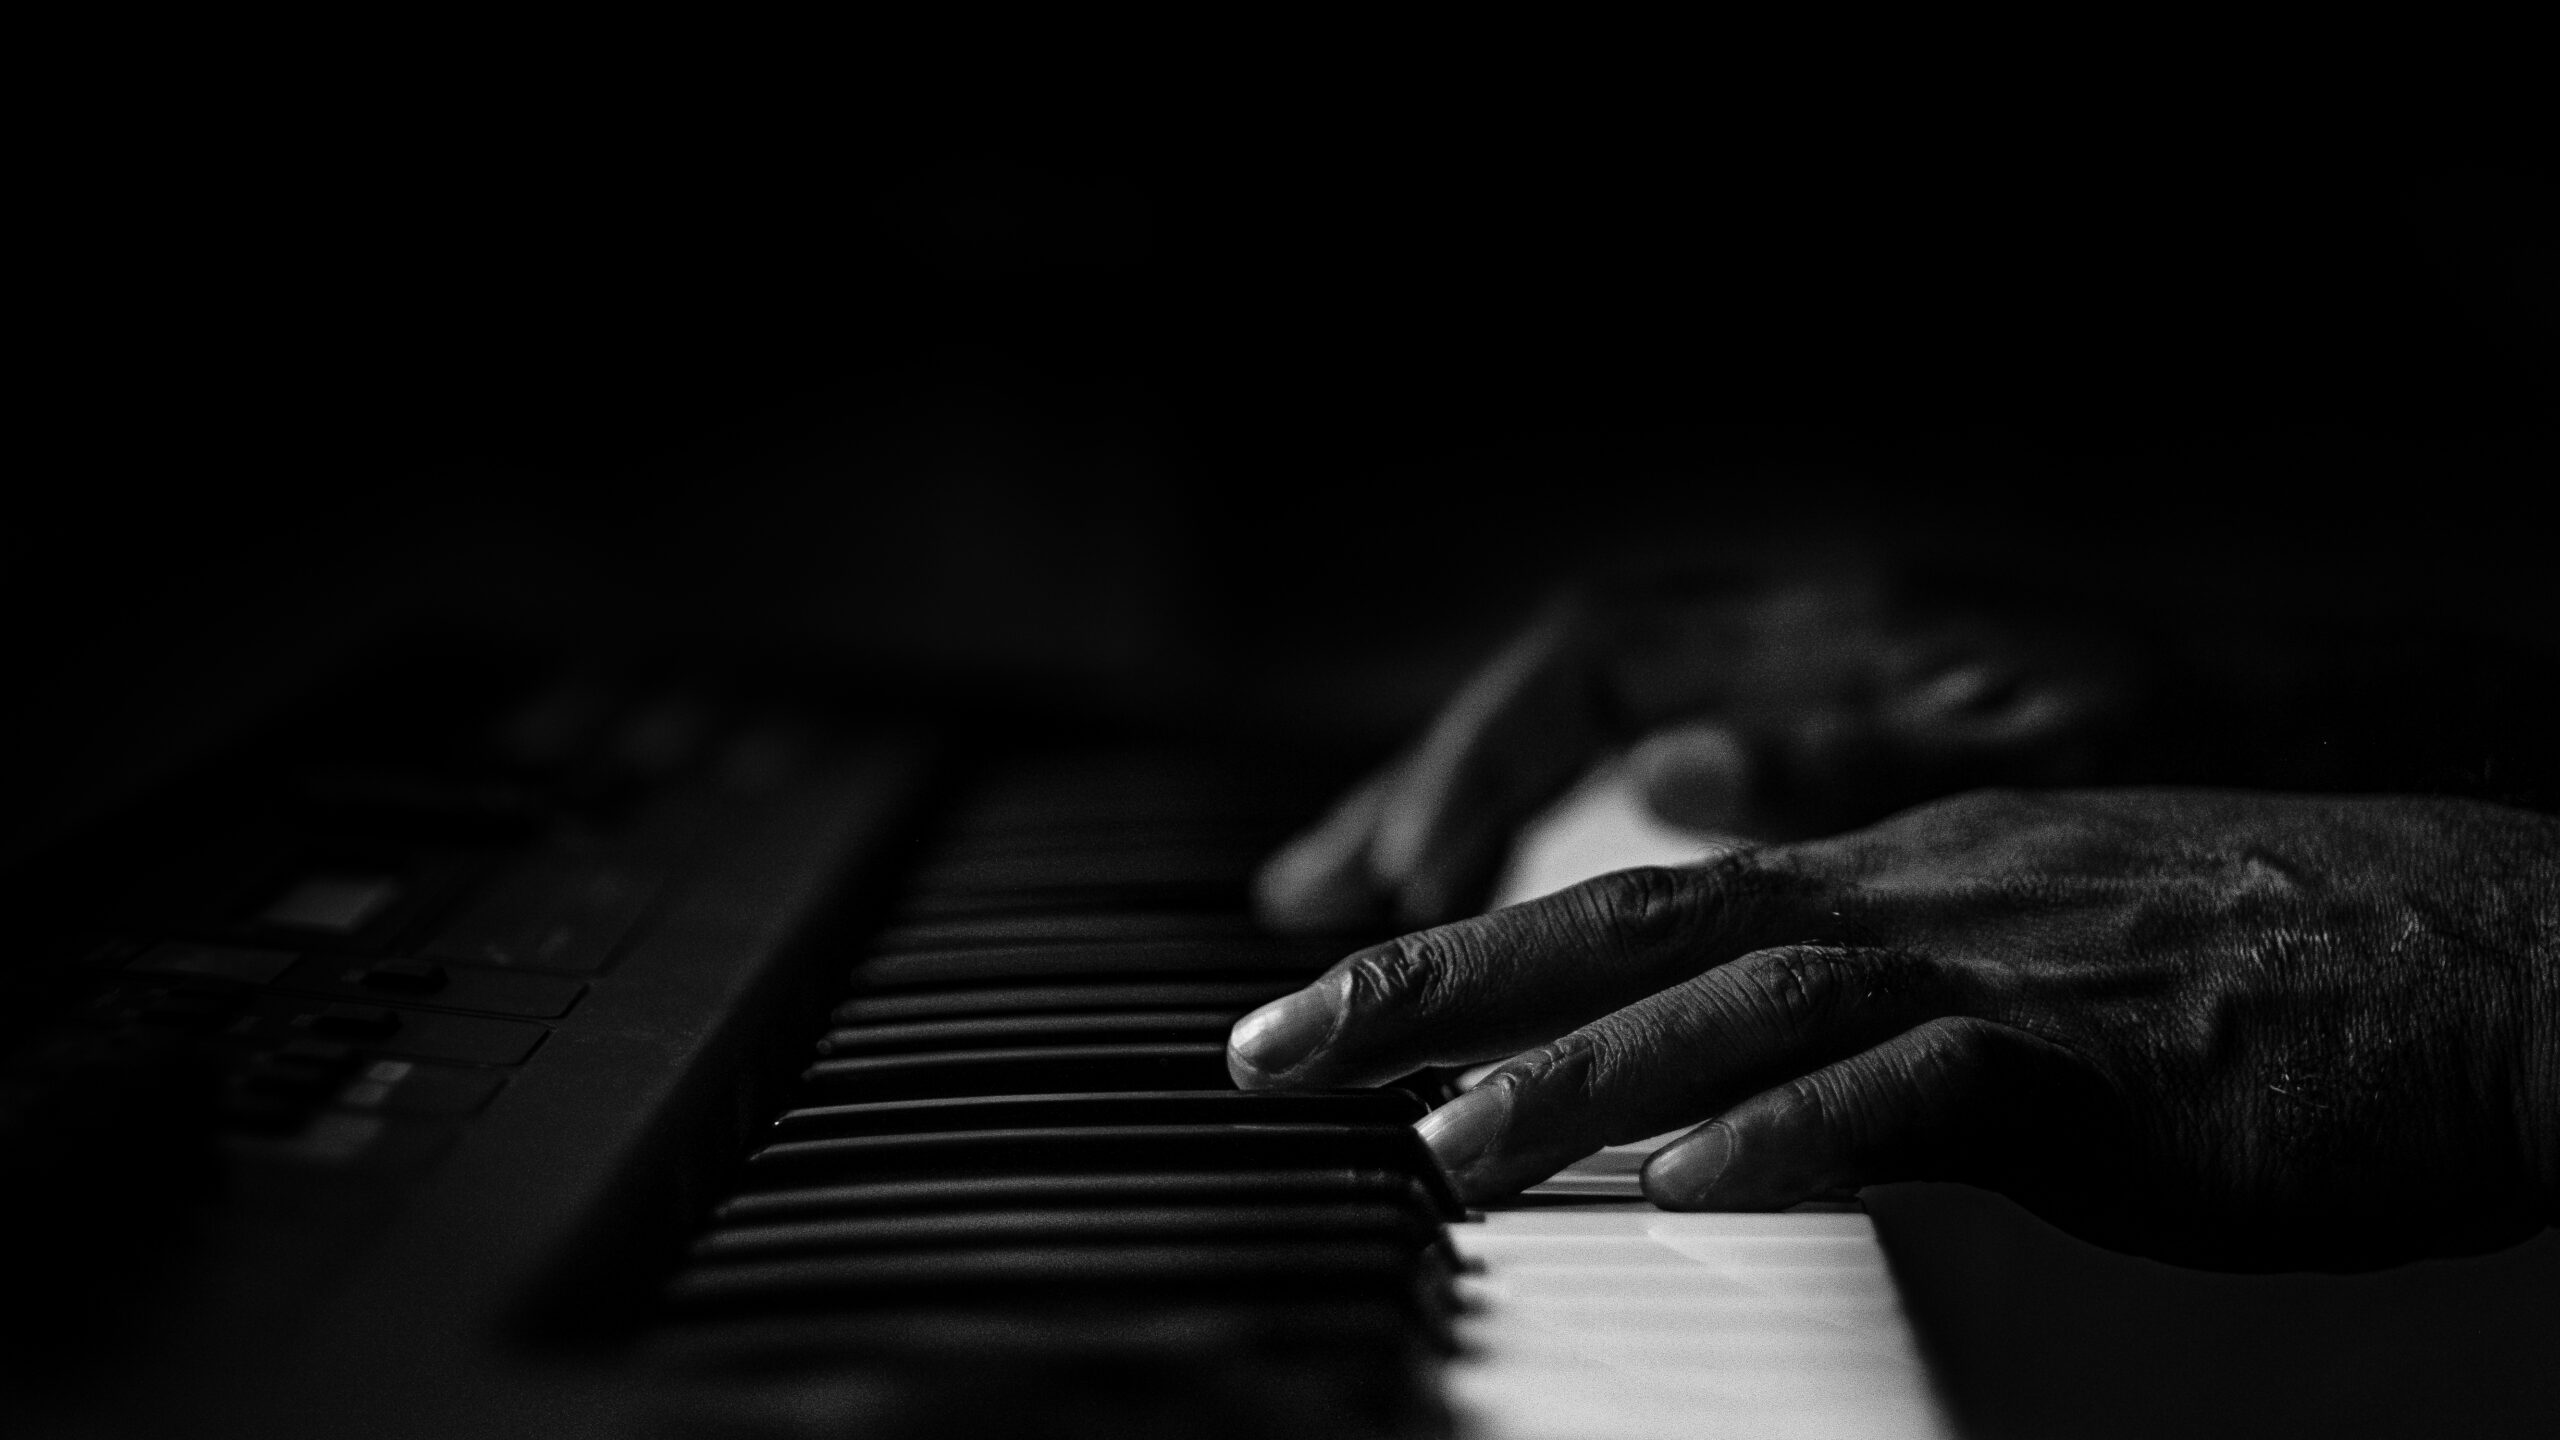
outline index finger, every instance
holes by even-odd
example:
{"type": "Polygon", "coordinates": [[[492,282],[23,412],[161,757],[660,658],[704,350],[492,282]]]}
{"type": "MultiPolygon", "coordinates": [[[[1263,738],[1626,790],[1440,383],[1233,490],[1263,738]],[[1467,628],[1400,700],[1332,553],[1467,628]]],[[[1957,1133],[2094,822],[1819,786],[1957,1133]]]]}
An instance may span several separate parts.
{"type": "Polygon", "coordinates": [[[1547,897],[1374,946],[1345,958],[1310,986],[1247,1015],[1230,1033],[1229,1072],[1242,1087],[1376,1085],[1433,1065],[1459,1065],[1506,1057],[1555,1037],[1725,961],[1777,943],[1827,938],[1841,926],[1833,885],[1779,851],[1745,849],[1697,866],[1641,868],[1615,872],[1547,897]]]}

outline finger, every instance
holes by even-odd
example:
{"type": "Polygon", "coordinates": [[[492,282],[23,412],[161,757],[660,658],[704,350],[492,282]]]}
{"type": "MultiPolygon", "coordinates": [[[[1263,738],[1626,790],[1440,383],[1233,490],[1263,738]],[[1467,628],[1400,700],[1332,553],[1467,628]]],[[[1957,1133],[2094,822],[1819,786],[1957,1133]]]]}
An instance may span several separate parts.
{"type": "Polygon", "coordinates": [[[1638,791],[1652,815],[1670,825],[1697,830],[1731,832],[1740,827],[1752,780],[1752,760],[1743,738],[1729,723],[1702,721],[1653,732],[1628,753],[1628,767],[1638,791]]]}
{"type": "Polygon", "coordinates": [[[1651,1157],[1642,1173],[1646,1197],[1666,1209],[1778,1209],[1818,1194],[1897,1180],[1954,1179],[2011,1189],[2015,1177],[2083,1147],[2097,1120],[2092,1077],[2066,1050],[2022,1031],[1975,1017],[1931,1020],[1880,1045],[1749,1097],[1651,1157]]]}
{"type": "Polygon", "coordinates": [[[1230,1034],[1229,1069],[1240,1086],[1380,1084],[1430,1065],[1466,1064],[1511,1055],[1763,944],[1772,933],[1793,940],[1833,922],[1827,887],[1772,852],[1738,851],[1699,866],[1638,868],[1606,875],[1547,897],[1370,947],[1345,958],[1312,985],[1244,1017],[1230,1034]]]}
{"type": "Polygon", "coordinates": [[[1602,1147],[1642,1138],[1714,1113],[1783,1080],[1833,1063],[1957,1008],[1963,996],[1962,978],[1911,952],[1792,944],[1757,952],[1615,1011],[1504,1064],[1471,1090],[1425,1119],[1423,1134],[1464,1195],[1481,1200],[1507,1195],[1602,1147]]]}
{"type": "Polygon", "coordinates": [[[1483,670],[1446,706],[1405,764],[1379,818],[1369,864],[1399,923],[1414,927],[1445,921],[1479,904],[1517,828],[1563,790],[1606,750],[1614,729],[1589,626],[1576,611],[1558,610],[1536,625],[1483,670]]]}
{"type": "Polygon", "coordinates": [[[1385,917],[1385,901],[1371,870],[1370,855],[1379,819],[1399,774],[1394,766],[1370,776],[1345,795],[1318,824],[1290,841],[1266,861],[1254,878],[1257,915],[1275,929],[1300,932],[1354,929],[1377,923],[1385,917]]]}

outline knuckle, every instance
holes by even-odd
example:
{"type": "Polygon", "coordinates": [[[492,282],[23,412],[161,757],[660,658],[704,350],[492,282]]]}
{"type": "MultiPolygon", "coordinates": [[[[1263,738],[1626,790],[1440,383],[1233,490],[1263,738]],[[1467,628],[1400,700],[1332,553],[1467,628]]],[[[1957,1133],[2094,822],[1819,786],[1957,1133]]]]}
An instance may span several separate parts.
{"type": "Polygon", "coordinates": [[[1349,971],[1349,1003],[1354,1012],[1388,1016],[1429,1015],[1444,1008],[1453,989],[1453,959],[1437,931],[1426,931],[1400,936],[1353,958],[1349,971]]]}
{"type": "Polygon", "coordinates": [[[1827,1072],[1817,1072],[1787,1080],[1775,1091],[1780,1113],[1788,1117],[1791,1127],[1820,1132],[1830,1129],[1843,1112],[1844,1100],[1837,1076],[1827,1072]]]}
{"type": "Polygon", "coordinates": [[[1897,1000],[1917,983],[1922,961],[1898,952],[1883,952],[1827,945],[1798,945],[1758,952],[1749,963],[1736,966],[1736,978],[1746,986],[1758,1012],[1782,1032],[1801,1032],[1864,1006],[1897,1000]]]}
{"type": "Polygon", "coordinates": [[[1935,1091],[1955,1085],[1963,1074],[1977,1064],[1984,1054],[1989,1028],[1982,1022],[1964,1016],[1934,1020],[1911,1031],[1912,1043],[1903,1049],[1904,1073],[1900,1078],[1911,1087],[1935,1091]]]}
{"type": "Polygon", "coordinates": [[[1499,1073],[1506,1075],[1516,1094],[1534,1093],[1542,1109],[1572,1111],[1603,1104],[1624,1078],[1642,1073],[1640,1062],[1644,1047],[1640,1037],[1621,1034],[1605,1026],[1593,1026],[1570,1032],[1518,1056],[1499,1073]]]}
{"type": "Polygon", "coordinates": [[[1694,922],[1698,891],[1691,873],[1671,867],[1646,866],[1612,872],[1591,882],[1577,895],[1583,912],[1578,918],[1630,950],[1653,951],[1678,943],[1694,922]]]}

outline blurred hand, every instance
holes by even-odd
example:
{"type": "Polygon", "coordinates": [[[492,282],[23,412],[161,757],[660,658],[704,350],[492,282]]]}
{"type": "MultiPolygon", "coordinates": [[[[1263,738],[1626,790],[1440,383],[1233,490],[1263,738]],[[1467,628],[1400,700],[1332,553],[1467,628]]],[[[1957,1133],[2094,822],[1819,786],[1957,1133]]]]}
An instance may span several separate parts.
{"type": "Polygon", "coordinates": [[[1563,600],[1473,677],[1409,754],[1352,791],[1324,821],[1273,857],[1259,877],[1258,902],[1268,924],[1299,930],[1438,923],[1479,908],[1517,829],[1601,757],[1624,747],[1649,805],[1665,820],[1692,828],[1778,838],[1836,831],[1932,796],[1990,783],[2082,783],[2099,777],[2110,736],[2128,720],[2141,679],[2129,649],[2051,613],[2024,615],[1922,594],[1863,573],[1823,573],[1777,582],[1727,575],[1563,600]]]}
{"type": "Polygon", "coordinates": [[[2349,1268],[2510,1243],[2560,1216],[2560,821],[2471,801],[2284,797],[2212,790],[1960,795],[1835,838],[1752,849],[1700,867],[1622,871],[1550,897],[1367,948],[1235,1027],[1229,1068],[1244,1087],[1375,1084],[1427,1067],[1514,1058],[1423,1123],[1426,1137],[1470,1199],[1508,1195],[1598,1148],[1708,1121],[1654,1155],[1642,1176],[1647,1197],[1671,1209],[1765,1209],[1868,1182],[1950,1178],[1989,1186],[2098,1243],[2200,1264],[2349,1268]]]}

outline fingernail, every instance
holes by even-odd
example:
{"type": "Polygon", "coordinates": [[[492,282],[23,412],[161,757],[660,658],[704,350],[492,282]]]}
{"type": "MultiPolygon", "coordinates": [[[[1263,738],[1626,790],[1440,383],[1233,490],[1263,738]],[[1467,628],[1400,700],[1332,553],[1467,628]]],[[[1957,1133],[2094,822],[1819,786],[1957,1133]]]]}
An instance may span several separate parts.
{"type": "Polygon", "coordinates": [[[1229,1049],[1231,1057],[1259,1075],[1276,1075],[1295,1067],[1309,1057],[1333,1031],[1341,1001],[1335,987],[1322,982],[1261,1007],[1240,1020],[1231,1031],[1229,1049]]]}
{"type": "Polygon", "coordinates": [[[1478,1160],[1506,1127],[1510,1107],[1511,1087],[1504,1085],[1475,1088],[1428,1115],[1417,1124],[1417,1132],[1446,1170],[1455,1173],[1478,1160]]]}
{"type": "Polygon", "coordinates": [[[1734,1147],[1732,1131],[1722,1122],[1715,1123],[1658,1151],[1643,1168],[1644,1191],[1656,1199],[1696,1199],[1711,1190],[1730,1161],[1734,1147]]]}

